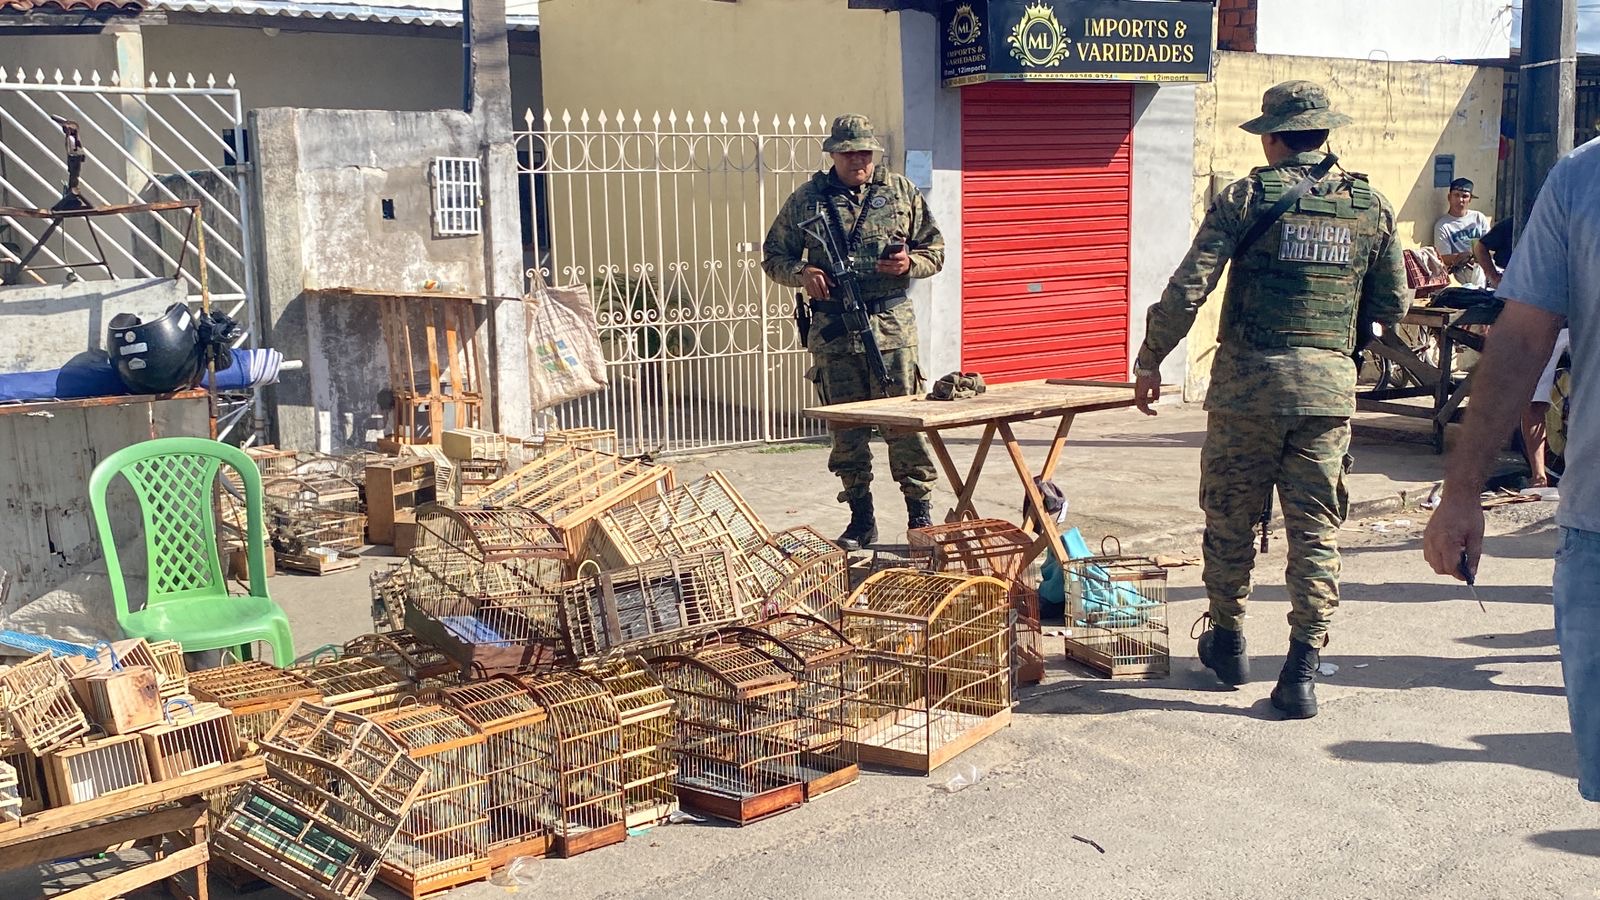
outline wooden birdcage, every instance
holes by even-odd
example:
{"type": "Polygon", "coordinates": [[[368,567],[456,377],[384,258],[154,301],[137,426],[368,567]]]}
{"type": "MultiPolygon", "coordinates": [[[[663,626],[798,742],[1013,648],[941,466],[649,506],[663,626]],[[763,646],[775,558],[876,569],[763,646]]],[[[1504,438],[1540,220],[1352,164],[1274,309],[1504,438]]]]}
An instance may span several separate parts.
{"type": "Polygon", "coordinates": [[[671,553],[701,552],[718,548],[724,536],[732,550],[748,550],[771,538],[771,532],[720,472],[713,472],[698,480],[677,486],[659,495],[614,507],[599,517],[585,549],[585,558],[592,559],[605,570],[636,564],[671,553]]]}
{"type": "Polygon", "coordinates": [[[375,658],[359,656],[340,656],[336,658],[313,663],[292,670],[314,686],[322,697],[320,704],[346,712],[364,714],[397,707],[406,698],[414,695],[415,685],[406,675],[375,658]]]}
{"type": "Polygon", "coordinates": [[[838,628],[820,618],[795,614],[782,614],[757,623],[720,629],[713,635],[714,640],[754,647],[770,657],[798,680],[797,708],[801,721],[799,769],[807,801],[859,780],[858,750],[853,740],[862,671],[853,646],[838,628]]]}
{"type": "Polygon", "coordinates": [[[166,701],[189,693],[189,677],[184,659],[184,652],[179,642],[167,640],[148,642],[158,675],[158,687],[162,701],[166,701]]]}
{"type": "Polygon", "coordinates": [[[427,786],[409,812],[380,869],[378,878],[412,900],[490,876],[486,737],[455,711],[435,704],[423,704],[373,714],[372,721],[387,731],[428,774],[427,786]]]}
{"type": "Polygon", "coordinates": [[[16,768],[0,759],[0,830],[20,823],[24,814],[19,774],[16,768]]]}
{"type": "Polygon", "coordinates": [[[817,617],[833,624],[839,623],[839,607],[849,592],[848,553],[810,526],[801,526],[774,534],[769,543],[780,551],[788,561],[784,578],[769,593],[767,598],[768,612],[793,612],[817,617]]]}
{"type": "Polygon", "coordinates": [[[687,635],[738,619],[742,603],[733,575],[731,550],[723,549],[715,553],[663,558],[587,577],[568,585],[564,595],[566,637],[574,655],[582,659],[629,647],[635,650],[667,639],[687,635]]]}
{"type": "Polygon", "coordinates": [[[474,504],[483,491],[506,476],[508,464],[505,459],[475,459],[471,460],[457,460],[456,465],[456,488],[455,497],[458,503],[464,505],[474,504]]]}
{"type": "Polygon", "coordinates": [[[648,662],[676,703],[673,750],[678,765],[675,784],[682,807],[743,825],[799,806],[805,797],[799,767],[803,726],[798,707],[799,684],[795,677],[762,651],[732,643],[711,643],[689,653],[651,658],[648,662]]]}
{"type": "Polygon", "coordinates": [[[1008,585],[995,578],[952,573],[931,573],[914,569],[886,569],[868,576],[842,608],[842,632],[857,647],[863,672],[855,738],[861,763],[928,773],[1010,722],[1010,642],[1008,585]]]}
{"type": "Polygon", "coordinates": [[[528,574],[527,564],[540,564],[546,560],[484,561],[458,549],[445,546],[418,547],[408,560],[405,627],[447,654],[470,673],[485,675],[548,670],[567,657],[561,618],[561,586],[547,586],[528,574]]]}
{"type": "Polygon", "coordinates": [[[555,775],[548,822],[552,835],[551,854],[565,858],[624,841],[626,834],[621,757],[620,717],[613,697],[599,680],[581,671],[569,671],[543,677],[518,679],[547,712],[545,727],[530,732],[539,740],[555,775]]]}
{"type": "Polygon", "coordinates": [[[672,488],[673,476],[670,466],[649,464],[575,446],[563,446],[548,451],[478,493],[474,503],[483,506],[521,507],[533,510],[562,532],[571,560],[581,560],[597,518],[614,507],[658,495],[672,488]]]}
{"type": "Polygon", "coordinates": [[[212,703],[192,703],[186,700],[174,699],[166,704],[164,721],[139,733],[149,762],[153,779],[157,781],[174,779],[240,759],[240,744],[232,711],[212,703]]]}
{"type": "Polygon", "coordinates": [[[546,856],[552,843],[551,823],[556,772],[546,751],[548,714],[521,683],[508,676],[497,676],[440,691],[441,704],[453,709],[485,735],[485,764],[482,771],[486,778],[491,867],[499,868],[517,856],[546,856]]]}
{"type": "Polygon", "coordinates": [[[620,655],[598,661],[585,669],[601,681],[614,699],[620,719],[621,762],[624,791],[624,821],[629,828],[649,826],[665,820],[679,807],[673,782],[676,772],[672,751],[674,702],[652,670],[638,656],[620,655]]]}
{"type": "Polygon", "coordinates": [[[16,791],[19,798],[21,815],[29,815],[42,810],[50,806],[47,788],[48,780],[45,774],[42,760],[19,741],[9,740],[0,743],[0,759],[16,773],[16,791]]]}
{"type": "Polygon", "coordinates": [[[337,554],[351,552],[365,545],[366,519],[358,485],[350,479],[335,474],[311,478],[295,476],[271,479],[263,483],[264,502],[267,508],[273,547],[282,563],[319,572],[328,571],[327,564],[321,561],[330,552],[337,554]]]}
{"type": "Polygon", "coordinates": [[[195,672],[190,674],[190,690],[196,699],[212,703],[233,712],[235,731],[241,739],[254,741],[272,729],[296,701],[322,702],[322,695],[318,688],[296,671],[285,671],[259,659],[195,672]]]}
{"type": "Polygon", "coordinates": [[[292,894],[324,900],[354,900],[365,893],[415,800],[426,785],[427,773],[382,729],[365,717],[297,701],[261,740],[269,778],[249,783],[234,796],[211,836],[213,853],[292,894]]]}
{"type": "Polygon", "coordinates": [[[407,565],[402,561],[384,566],[372,572],[369,579],[372,602],[372,617],[375,631],[383,632],[404,628],[404,602],[407,588],[406,577],[407,565]]]}
{"type": "Polygon", "coordinates": [[[0,700],[11,735],[36,755],[89,732],[89,724],[61,667],[54,661],[50,652],[44,651],[0,673],[0,700]]]}
{"type": "MultiPolygon", "coordinates": [[[[453,507],[437,504],[428,504],[417,508],[418,547],[438,547],[460,550],[483,562],[500,562],[510,560],[564,560],[567,554],[565,544],[558,530],[537,513],[527,509],[477,506],[453,507]]],[[[538,578],[559,580],[564,567],[556,565],[536,568],[538,578]]]]}
{"type": "Polygon", "coordinates": [[[1026,565],[1035,539],[1012,523],[992,518],[936,524],[907,532],[912,562],[933,571],[962,572],[993,577],[1010,584],[1009,596],[1015,616],[1012,651],[1017,683],[1038,684],[1044,677],[1043,639],[1037,591],[1024,582],[1026,565]]]}
{"type": "Polygon", "coordinates": [[[130,734],[80,739],[54,748],[43,755],[49,795],[54,806],[61,806],[85,802],[120,792],[130,791],[151,784],[153,779],[140,735],[130,734]]]}
{"type": "Polygon", "coordinates": [[[505,435],[476,428],[457,428],[443,431],[440,447],[446,455],[455,460],[505,460],[509,453],[509,440],[505,435]]]}
{"type": "Polygon", "coordinates": [[[1111,678],[1141,678],[1164,677],[1170,674],[1169,636],[1167,623],[1166,570],[1147,558],[1121,555],[1119,545],[1116,553],[1070,561],[1067,570],[1070,576],[1067,607],[1066,655],[1111,678]]]}
{"type": "Polygon", "coordinates": [[[119,667],[123,668],[143,666],[155,670],[160,697],[163,701],[187,694],[188,677],[181,647],[176,641],[148,641],[142,637],[101,643],[95,646],[95,659],[73,656],[62,657],[57,661],[75,682],[74,686],[81,704],[89,701],[80,681],[91,675],[107,672],[119,667]]]}
{"type": "Polygon", "coordinates": [[[460,682],[460,665],[436,647],[422,640],[412,632],[401,629],[358,636],[346,642],[341,649],[344,657],[364,657],[376,661],[401,674],[411,683],[413,691],[418,695],[460,682]]]}

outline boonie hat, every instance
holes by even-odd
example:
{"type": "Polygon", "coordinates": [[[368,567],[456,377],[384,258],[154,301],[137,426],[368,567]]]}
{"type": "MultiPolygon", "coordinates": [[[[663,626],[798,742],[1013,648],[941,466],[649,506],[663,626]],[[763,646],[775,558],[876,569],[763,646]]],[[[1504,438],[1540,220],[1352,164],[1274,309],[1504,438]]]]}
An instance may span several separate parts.
{"type": "Polygon", "coordinates": [[[868,150],[881,151],[885,149],[875,136],[874,128],[869,118],[858,114],[846,114],[833,119],[830,137],[823,144],[823,151],[831,153],[837,152],[841,153],[868,150]]]}
{"type": "Polygon", "coordinates": [[[1262,115],[1243,123],[1240,127],[1247,132],[1260,135],[1277,132],[1333,129],[1352,123],[1352,118],[1332,109],[1325,90],[1318,84],[1303,79],[1281,83],[1270,88],[1263,94],[1262,115]]]}

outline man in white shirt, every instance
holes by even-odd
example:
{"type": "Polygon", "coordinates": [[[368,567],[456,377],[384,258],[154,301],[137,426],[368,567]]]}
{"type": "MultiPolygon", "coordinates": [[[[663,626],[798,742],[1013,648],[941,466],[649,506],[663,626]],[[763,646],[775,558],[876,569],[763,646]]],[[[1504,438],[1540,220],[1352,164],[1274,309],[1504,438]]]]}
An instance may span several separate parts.
{"type": "Polygon", "coordinates": [[[1459,178],[1451,182],[1447,196],[1448,212],[1437,220],[1435,226],[1435,248],[1446,267],[1462,286],[1481,288],[1485,286],[1485,275],[1474,255],[1474,243],[1490,231],[1490,221],[1484,213],[1467,208],[1474,197],[1472,180],[1459,178]]]}

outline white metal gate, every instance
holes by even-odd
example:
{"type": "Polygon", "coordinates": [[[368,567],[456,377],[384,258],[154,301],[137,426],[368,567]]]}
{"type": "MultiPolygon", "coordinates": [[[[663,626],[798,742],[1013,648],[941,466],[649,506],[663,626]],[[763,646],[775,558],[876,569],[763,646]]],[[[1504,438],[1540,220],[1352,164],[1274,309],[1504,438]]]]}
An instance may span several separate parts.
{"type": "Polygon", "coordinates": [[[788,193],[825,165],[820,147],[827,119],[663,113],[546,114],[541,122],[530,111],[518,136],[532,279],[542,277],[552,284],[584,283],[591,291],[608,363],[609,389],[555,410],[562,424],[616,429],[623,452],[674,451],[799,438],[822,433],[820,426],[800,414],[815,398],[804,375],[809,363],[791,318],[792,294],[767,280],[760,267],[761,241],[788,193]]]}
{"type": "MultiPolygon", "coordinates": [[[[247,168],[237,162],[245,138],[242,103],[230,75],[222,85],[216,79],[150,75],[146,83],[122,84],[118,74],[109,75],[16,70],[0,69],[0,206],[49,208],[60,198],[67,175],[62,128],[51,115],[77,122],[86,159],[81,172],[80,193],[93,207],[106,207],[174,200],[201,200],[209,289],[213,305],[247,325],[249,347],[258,344],[247,168]]],[[[193,301],[199,301],[198,235],[186,236],[187,212],[133,213],[73,222],[54,233],[34,261],[56,266],[80,263],[103,252],[110,269],[81,265],[52,275],[88,279],[112,277],[153,278],[177,275],[188,285],[193,301]]],[[[0,264],[17,262],[48,224],[47,220],[0,217],[0,264]]],[[[231,403],[218,428],[225,435],[251,407],[260,411],[258,404],[231,403]]]]}

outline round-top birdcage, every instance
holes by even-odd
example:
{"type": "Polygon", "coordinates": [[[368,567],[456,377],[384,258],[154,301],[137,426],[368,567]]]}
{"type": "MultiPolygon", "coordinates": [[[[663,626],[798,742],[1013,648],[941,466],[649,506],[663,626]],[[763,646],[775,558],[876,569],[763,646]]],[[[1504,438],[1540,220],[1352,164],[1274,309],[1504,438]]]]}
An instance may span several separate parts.
{"type": "Polygon", "coordinates": [[[615,655],[587,665],[584,669],[603,683],[617,705],[621,728],[621,756],[625,822],[630,829],[664,821],[678,806],[672,779],[676,772],[671,751],[674,702],[656,674],[637,655],[615,655]]]}
{"type": "Polygon", "coordinates": [[[496,676],[440,690],[440,704],[456,711],[485,736],[485,762],[481,771],[487,787],[486,813],[489,830],[491,866],[498,868],[517,856],[545,856],[553,839],[549,823],[554,821],[554,786],[556,773],[548,752],[547,711],[520,682],[509,676],[496,676]]]}
{"type": "MultiPolygon", "coordinates": [[[[531,510],[513,507],[454,507],[436,503],[422,505],[416,509],[417,546],[450,548],[464,552],[484,562],[500,562],[508,560],[563,560],[566,556],[565,545],[558,530],[542,517],[531,510]]],[[[560,580],[563,566],[556,564],[549,567],[536,567],[528,574],[548,580],[560,580]]]]}
{"type": "Polygon", "coordinates": [[[519,679],[546,712],[546,726],[533,732],[545,751],[554,775],[550,827],[553,837],[552,853],[564,858],[623,841],[626,835],[621,757],[621,720],[614,698],[601,681],[582,671],[570,671],[537,678],[519,679]]]}

